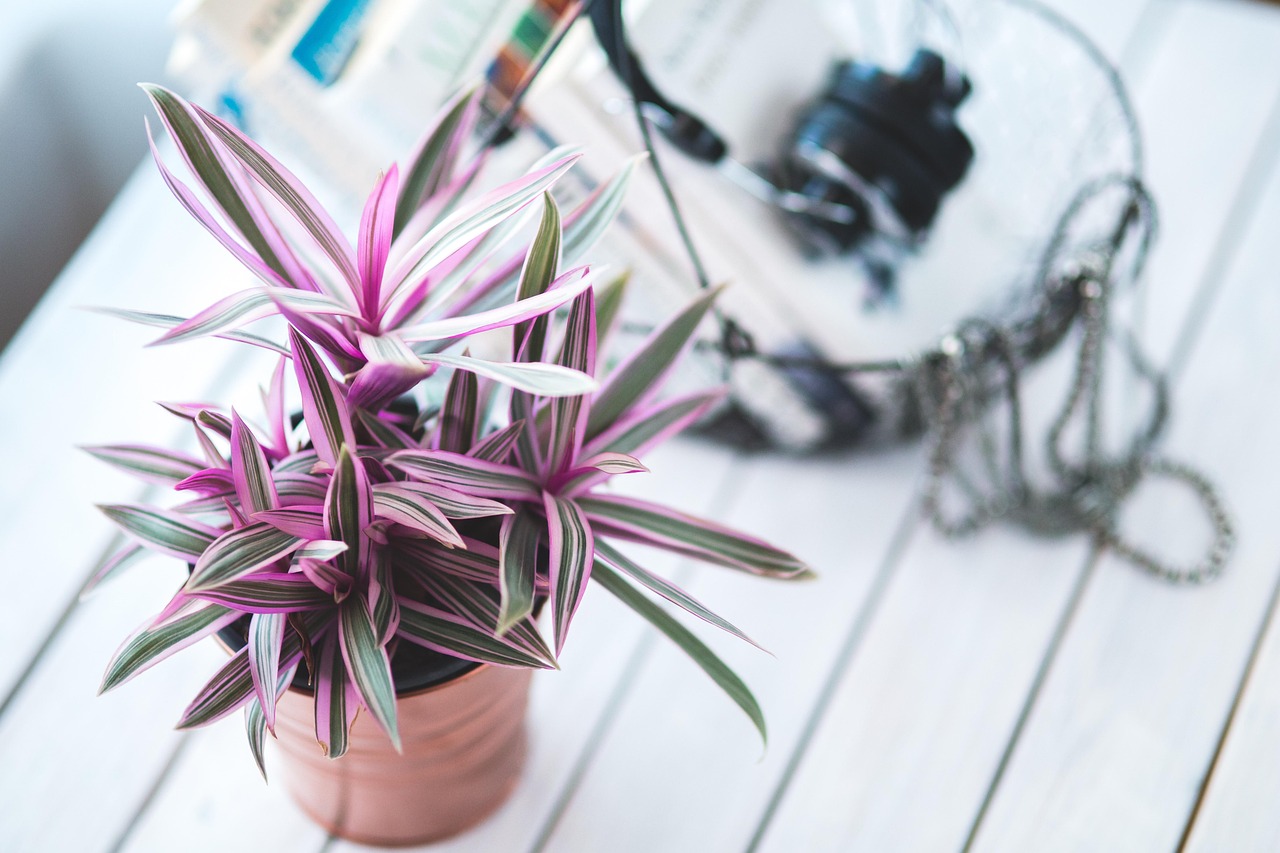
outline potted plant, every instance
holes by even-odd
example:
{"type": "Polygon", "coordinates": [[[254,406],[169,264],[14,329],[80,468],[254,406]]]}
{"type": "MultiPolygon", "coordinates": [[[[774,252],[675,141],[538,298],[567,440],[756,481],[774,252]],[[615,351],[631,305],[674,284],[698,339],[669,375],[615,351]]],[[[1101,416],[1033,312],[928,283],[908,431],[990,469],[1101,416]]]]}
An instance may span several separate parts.
{"type": "Polygon", "coordinates": [[[706,413],[717,391],[660,400],[657,391],[714,301],[714,292],[697,298],[607,374],[597,354],[616,317],[624,279],[596,284],[598,270],[563,267],[587,248],[617,211],[630,165],[562,220],[549,190],[575,159],[558,152],[517,180],[475,197],[467,192],[481,163],[462,156],[475,116],[475,99],[463,96],[447,107],[402,172],[394,166],[379,178],[365,205],[354,248],[307,189],[275,159],[235,128],[162,87],[145,88],[207,202],[155,157],[162,176],[181,204],[256,276],[259,282],[186,319],[127,311],[112,312],[166,329],[159,344],[216,335],[278,352],[260,427],[213,405],[163,404],[193,427],[199,456],[129,443],[88,448],[95,456],[179,493],[174,506],[111,505],[101,508],[131,541],[94,576],[94,585],[150,550],[188,562],[189,575],[162,612],[125,641],[108,666],[101,689],[111,689],[202,637],[219,636],[230,656],[178,721],[180,729],[202,726],[243,708],[250,747],[261,769],[267,731],[281,740],[290,792],[325,828],[362,841],[402,845],[442,837],[472,824],[502,801],[519,772],[524,746],[523,712],[531,670],[554,667],[586,585],[593,579],[682,646],[765,733],[762,712],[741,679],[654,600],[654,596],[745,639],[744,634],[674,585],[633,562],[615,543],[630,540],[765,577],[800,578],[808,572],[796,558],[748,535],[607,489],[612,478],[646,470],[637,457],[706,413]],[[503,255],[501,248],[540,202],[541,218],[525,250],[503,255]],[[271,315],[283,318],[287,342],[244,328],[271,315]],[[474,354],[501,334],[511,357],[493,361],[474,354]],[[550,627],[550,644],[538,630],[539,613],[550,627]]]}

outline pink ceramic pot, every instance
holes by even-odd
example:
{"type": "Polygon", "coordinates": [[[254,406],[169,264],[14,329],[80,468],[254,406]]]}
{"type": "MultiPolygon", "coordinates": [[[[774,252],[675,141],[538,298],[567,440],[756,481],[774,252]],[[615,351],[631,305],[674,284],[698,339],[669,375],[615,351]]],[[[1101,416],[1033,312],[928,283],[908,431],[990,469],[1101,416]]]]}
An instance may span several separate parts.
{"type": "Polygon", "coordinates": [[[421,844],[452,836],[480,822],[504,802],[514,787],[527,755],[525,720],[531,669],[482,666],[449,682],[398,698],[397,709],[404,754],[396,753],[388,738],[366,711],[359,714],[352,727],[347,754],[333,761],[325,758],[315,736],[312,696],[290,689],[277,704],[276,734],[281,754],[279,775],[297,803],[325,829],[341,837],[368,844],[396,847],[421,844]]]}

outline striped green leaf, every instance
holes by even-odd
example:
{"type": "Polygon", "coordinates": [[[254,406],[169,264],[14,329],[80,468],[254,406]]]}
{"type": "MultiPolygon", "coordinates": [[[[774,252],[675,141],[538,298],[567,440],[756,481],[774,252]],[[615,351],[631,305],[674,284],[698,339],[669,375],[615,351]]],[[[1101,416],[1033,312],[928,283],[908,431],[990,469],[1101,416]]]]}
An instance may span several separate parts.
{"type": "MultiPolygon", "coordinates": [[[[581,450],[588,413],[584,398],[580,396],[565,396],[554,400],[551,405],[551,423],[548,453],[548,472],[554,475],[564,471],[581,450]]],[[[594,298],[592,291],[586,291],[575,300],[570,311],[564,334],[564,339],[557,360],[561,365],[589,376],[594,374],[596,351],[594,298]]]]}
{"type": "Polygon", "coordinates": [[[439,609],[401,598],[401,619],[398,636],[422,646],[469,660],[506,666],[547,669],[552,667],[538,656],[530,654],[502,638],[495,637],[458,616],[439,609]]]}
{"type": "Polygon", "coordinates": [[[150,507],[127,505],[103,505],[98,508],[128,535],[147,546],[167,554],[189,561],[199,558],[223,532],[218,529],[186,517],[176,512],[150,507]]]}
{"type": "Polygon", "coordinates": [[[396,710],[396,697],[387,655],[377,636],[368,602],[363,595],[353,594],[342,603],[339,614],[339,634],[342,654],[352,681],[363,703],[388,735],[397,751],[401,750],[396,710]]]}
{"type": "Polygon", "coordinates": [[[374,486],[375,497],[378,492],[392,490],[411,493],[432,504],[448,519],[469,519],[510,514],[514,511],[505,504],[492,500],[475,496],[449,488],[429,483],[399,482],[392,484],[379,484],[374,486]]]}
{"type": "Polygon", "coordinates": [[[561,397],[590,393],[600,386],[592,376],[577,370],[546,362],[526,363],[489,361],[473,357],[439,353],[428,353],[420,356],[424,362],[463,369],[519,390],[547,397],[561,397]]]}
{"type": "Polygon", "coordinates": [[[495,498],[512,497],[537,498],[540,493],[536,483],[525,473],[517,468],[444,451],[411,450],[396,452],[386,459],[387,463],[415,478],[478,496],[495,498]]]}
{"type": "Polygon", "coordinates": [[[349,728],[358,707],[348,707],[348,689],[349,677],[337,636],[331,634],[315,648],[316,664],[315,725],[318,742],[329,759],[337,759],[347,751],[349,728]]]}
{"type": "Polygon", "coordinates": [[[199,557],[185,587],[188,593],[205,592],[263,568],[295,551],[304,542],[301,538],[284,532],[265,522],[254,522],[244,527],[229,531],[217,539],[199,557]]]}
{"type": "Polygon", "coordinates": [[[565,262],[572,263],[582,256],[596,243],[616,217],[620,209],[631,180],[639,163],[646,157],[644,153],[629,159],[622,168],[578,206],[571,215],[564,229],[563,254],[565,262]]]}
{"type": "Polygon", "coordinates": [[[548,492],[544,494],[544,506],[547,517],[548,535],[550,591],[556,654],[561,654],[571,621],[585,591],[594,555],[594,539],[591,528],[585,516],[573,501],[560,499],[548,492]]]}
{"type": "MultiPolygon", "coordinates": [[[[493,595],[492,583],[478,583],[440,572],[426,572],[422,574],[423,585],[448,611],[496,637],[499,618],[499,606],[493,595]]],[[[500,638],[504,642],[541,661],[544,666],[557,667],[555,658],[537,630],[535,620],[532,615],[510,627],[500,638]]]]}
{"type": "Polygon", "coordinates": [[[345,543],[348,549],[337,557],[338,566],[350,576],[357,577],[370,545],[363,532],[373,520],[372,494],[362,460],[342,445],[325,503],[326,526],[331,539],[345,543]]]}
{"type": "MultiPolygon", "coordinates": [[[[561,234],[561,218],[555,202],[550,193],[544,193],[543,213],[538,229],[526,255],[517,290],[517,299],[522,300],[545,293],[557,276],[560,260],[561,234]]],[[[543,359],[548,318],[544,315],[515,325],[512,356],[516,361],[539,362],[543,359]]]]}
{"type": "Polygon", "coordinates": [[[807,567],[795,557],[762,541],[709,521],[693,517],[659,505],[628,498],[609,496],[583,497],[576,500],[597,529],[653,545],[727,567],[780,578],[798,578],[810,576],[807,567]]]}
{"type": "Polygon", "coordinates": [[[118,686],[161,660],[234,622],[241,615],[221,605],[193,602],[179,610],[175,616],[158,625],[150,625],[136,632],[117,650],[107,668],[99,689],[101,693],[118,686]]]}
{"type": "Polygon", "coordinates": [[[476,92],[471,90],[463,93],[441,113],[439,119],[422,140],[407,167],[395,210],[394,235],[398,236],[424,201],[437,193],[448,179],[453,170],[462,135],[471,123],[466,119],[476,105],[476,92]]]}
{"type": "Polygon", "coordinates": [[[272,573],[252,575],[226,582],[213,589],[192,593],[196,597],[231,607],[239,611],[257,614],[292,613],[308,610],[322,610],[334,604],[332,595],[317,586],[303,573],[272,573]]]}
{"type": "Polygon", "coordinates": [[[484,438],[475,445],[468,453],[471,457],[492,462],[504,462],[525,428],[525,420],[518,420],[484,438]]]}
{"type": "Polygon", "coordinates": [[[729,667],[692,633],[612,570],[607,564],[597,561],[591,576],[603,587],[652,624],[681,648],[745,712],[758,731],[763,741],[767,743],[767,730],[762,710],[747,686],[729,667]]]}
{"type": "Polygon", "coordinates": [[[497,627],[499,636],[516,623],[530,615],[533,609],[539,537],[542,531],[542,525],[536,517],[526,511],[519,511],[513,515],[504,517],[500,531],[499,543],[500,561],[500,613],[497,627]]]}
{"type": "Polygon", "coordinates": [[[575,154],[500,187],[460,208],[430,230],[405,254],[405,259],[392,275],[391,281],[397,290],[405,282],[419,280],[440,262],[475,239],[515,214],[539,196],[560,178],[578,158],[575,154]]]}
{"type": "Polygon", "coordinates": [[[233,655],[230,659],[205,686],[184,712],[177,725],[178,729],[183,730],[195,728],[210,724],[235,711],[254,698],[255,692],[248,657],[248,647],[246,646],[233,655]]]}
{"type": "Polygon", "coordinates": [[[474,443],[479,416],[479,391],[476,375],[468,370],[456,369],[451,377],[443,402],[439,432],[439,449],[459,453],[467,453],[474,443]]]}
{"type": "Polygon", "coordinates": [[[353,248],[327,212],[301,182],[263,149],[226,122],[197,107],[197,111],[204,124],[258,181],[272,195],[292,214],[353,288],[358,285],[359,278],[355,268],[353,248]]]}
{"type": "MultiPolygon", "coordinates": [[[[267,728],[266,715],[260,702],[255,698],[246,705],[246,733],[253,756],[264,781],[268,781],[266,772],[264,752],[266,728],[267,728]]],[[[281,671],[277,678],[275,697],[277,701],[288,688],[292,682],[297,669],[297,663],[281,671]]]]}
{"type": "Polygon", "coordinates": [[[286,621],[284,613],[255,613],[250,620],[247,648],[250,671],[257,701],[264,711],[267,727],[274,732],[276,696],[275,690],[286,621]]]}
{"type": "Polygon", "coordinates": [[[354,432],[349,414],[341,391],[308,342],[291,326],[289,331],[294,366],[301,392],[303,416],[319,458],[331,465],[335,463],[340,449],[345,445],[355,446],[354,432]]]}
{"type": "Polygon", "coordinates": [[[703,620],[758,648],[762,647],[731,623],[716,614],[676,585],[638,565],[608,543],[598,539],[594,542],[596,557],[656,594],[703,620]]]}
{"type": "Polygon", "coordinates": [[[640,348],[609,376],[604,385],[593,399],[586,434],[588,440],[598,435],[621,418],[627,410],[649,398],[656,390],[662,379],[685,349],[719,293],[721,288],[714,288],[697,297],[686,308],[653,334],[640,348]]]}
{"type": "Polygon", "coordinates": [[[151,483],[170,486],[204,469],[204,465],[197,460],[184,454],[146,445],[123,444],[121,445],[91,446],[82,448],[95,457],[151,483]]]}
{"type": "Polygon", "coordinates": [[[465,547],[462,538],[440,509],[423,493],[414,489],[411,484],[390,483],[373,486],[373,501],[375,517],[389,520],[421,532],[449,547],[465,547]]]}
{"type": "MultiPolygon", "coordinates": [[[[171,329],[189,320],[180,316],[107,308],[94,307],[92,311],[142,325],[159,328],[171,329]]],[[[241,330],[229,330],[213,335],[222,339],[250,344],[283,355],[289,355],[288,349],[281,344],[263,336],[241,330]]]]}
{"type": "Polygon", "coordinates": [[[231,469],[240,508],[247,513],[261,512],[274,509],[280,504],[265,454],[258,440],[233,409],[232,415],[231,452],[231,469]]]}

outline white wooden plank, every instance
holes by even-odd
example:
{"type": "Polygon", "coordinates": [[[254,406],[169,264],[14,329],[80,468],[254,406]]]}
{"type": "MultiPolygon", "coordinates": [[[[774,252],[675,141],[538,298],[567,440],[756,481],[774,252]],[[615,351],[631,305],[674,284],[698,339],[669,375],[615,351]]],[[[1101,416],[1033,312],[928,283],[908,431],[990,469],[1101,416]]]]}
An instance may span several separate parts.
{"type": "Polygon", "coordinates": [[[765,755],[748,721],[678,650],[661,643],[640,671],[626,705],[619,711],[548,842],[547,850],[742,850],[775,782],[804,730],[810,712],[858,614],[884,565],[891,539],[908,512],[921,453],[913,448],[871,456],[831,459],[753,458],[729,522],[795,549],[821,576],[814,583],[782,585],[701,570],[690,587],[701,599],[719,607],[777,657],[768,657],[729,638],[703,634],[756,692],[769,722],[770,740],[765,755]]]}
{"type": "MultiPolygon", "coordinates": [[[[1086,562],[1084,542],[1038,543],[1005,531],[990,531],[965,546],[946,546],[929,537],[910,550],[869,634],[835,696],[812,747],[760,849],[772,851],[815,850],[952,849],[962,846],[1046,652],[1086,562]]],[[[1150,144],[1167,164],[1184,156],[1183,169],[1197,162],[1203,146],[1216,141],[1215,157],[1222,162],[1245,162],[1258,128],[1250,137],[1232,141],[1208,130],[1152,139],[1150,144]],[[1221,147],[1236,144],[1229,154],[1221,147]]],[[[1139,106],[1148,124],[1162,124],[1211,107],[1217,97],[1188,101],[1176,77],[1160,77],[1168,86],[1141,87],[1139,106]]],[[[1184,258],[1207,257],[1215,235],[1201,220],[1178,231],[1172,222],[1157,253],[1172,243],[1184,258]]],[[[1201,271],[1193,266],[1161,281],[1157,297],[1169,303],[1161,314],[1170,323],[1176,306],[1186,311],[1201,271]]],[[[1202,74],[1220,62],[1218,56],[1184,49],[1189,41],[1183,37],[1155,47],[1155,68],[1174,52],[1190,74],[1202,74]]],[[[1184,185],[1166,174],[1164,197],[1173,205],[1186,204],[1202,197],[1196,181],[1184,185]]],[[[1173,33],[1187,36],[1203,25],[1195,13],[1172,21],[1173,33]]],[[[1237,67],[1209,80],[1225,87],[1241,69],[1237,67]]],[[[1199,212],[1224,211],[1231,197],[1223,193],[1218,207],[1199,212]]],[[[1044,376],[1035,377],[1036,391],[1044,391],[1044,376]]]]}
{"type": "MultiPolygon", "coordinates": [[[[1280,172],[1273,171],[1262,213],[1250,226],[1239,261],[1224,271],[1222,292],[1179,389],[1180,412],[1168,444],[1170,453],[1190,456],[1222,487],[1236,515],[1239,540],[1228,574],[1205,589],[1176,589],[1149,579],[1108,555],[1084,598],[978,836],[978,850],[1081,849],[1167,850],[1177,845],[1211,761],[1280,565],[1280,528],[1275,527],[1274,508],[1280,504],[1280,484],[1260,472],[1280,469],[1280,453],[1270,427],[1280,419],[1280,403],[1264,365],[1280,365],[1280,342],[1272,330],[1279,305],[1273,284],[1279,255],[1273,238],[1280,226],[1280,172]]],[[[1125,517],[1131,530],[1146,532],[1160,550],[1185,553],[1208,537],[1203,530],[1193,543],[1183,530],[1191,505],[1171,487],[1153,485],[1125,517]]],[[[1251,749],[1236,761],[1243,773],[1275,756],[1251,749]]],[[[1226,843],[1201,849],[1257,849],[1218,824],[1226,843]]],[[[1280,29],[1259,22],[1250,33],[1280,39],[1280,29]]],[[[1229,812],[1216,818],[1229,826],[1238,817],[1250,822],[1266,818],[1229,812]]]]}
{"type": "Polygon", "coordinates": [[[1147,180],[1157,202],[1160,231],[1146,274],[1148,292],[1143,333],[1144,345],[1157,366],[1167,364],[1178,342],[1181,320],[1192,307],[1199,293],[1171,285],[1192,270],[1200,271],[1208,288],[1218,286],[1219,265],[1231,259],[1214,257],[1218,241],[1211,239],[1224,226],[1242,228],[1244,224],[1224,220],[1249,166],[1252,146],[1266,123],[1280,76],[1280,7],[1250,0],[1185,2],[1167,21],[1165,39],[1132,92],[1141,105],[1157,100],[1166,105],[1163,109],[1142,108],[1140,116],[1147,152],[1147,180]]]}
{"type": "MultiPolygon", "coordinates": [[[[155,613],[182,580],[183,568],[173,560],[158,560],[100,591],[89,603],[66,610],[113,534],[91,503],[129,501],[140,493],[136,481],[114,472],[71,445],[141,440],[170,445],[183,426],[150,402],[155,399],[201,399],[232,364],[241,367],[256,360],[225,343],[201,343],[178,351],[142,348],[155,332],[78,310],[79,306],[104,304],[180,313],[193,310],[236,287],[244,276],[207,235],[180,213],[158,179],[146,169],[135,176],[102,227],[53,288],[0,364],[0,387],[10,400],[29,402],[32,417],[4,419],[0,434],[11,449],[0,531],[12,563],[0,609],[0,695],[7,696],[0,725],[0,817],[7,849],[100,849],[112,843],[151,788],[178,740],[170,727],[201,682],[214,672],[220,660],[212,648],[193,652],[184,666],[158,670],[100,700],[93,697],[110,654],[144,618],[155,613]],[[40,404],[56,407],[49,416],[38,410],[40,404]]],[[[244,402],[252,388],[241,384],[232,400],[244,402]]]]}
{"type": "Polygon", "coordinates": [[[7,448],[4,483],[0,493],[0,536],[9,566],[22,567],[6,574],[6,593],[0,602],[0,697],[6,696],[108,545],[112,530],[92,503],[126,501],[140,493],[137,482],[74,448],[78,445],[122,441],[171,443],[181,428],[176,420],[151,403],[157,399],[198,399],[235,353],[236,344],[202,342],[181,351],[142,348],[157,332],[82,310],[85,306],[108,305],[178,313],[223,295],[240,274],[196,224],[178,210],[157,176],[144,169],[132,180],[107,219],[53,287],[0,360],[0,392],[11,415],[0,420],[0,444],[7,448]]]}

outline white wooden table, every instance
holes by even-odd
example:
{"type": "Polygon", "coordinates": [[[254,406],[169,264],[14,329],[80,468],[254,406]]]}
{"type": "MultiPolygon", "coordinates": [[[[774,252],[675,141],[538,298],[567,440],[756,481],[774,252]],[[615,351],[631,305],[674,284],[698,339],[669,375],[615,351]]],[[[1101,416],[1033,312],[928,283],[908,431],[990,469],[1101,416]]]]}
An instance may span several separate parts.
{"type": "MultiPolygon", "coordinates": [[[[1280,849],[1280,628],[1275,622],[1280,562],[1280,9],[1240,0],[1065,0],[1061,4],[1123,62],[1141,116],[1163,228],[1151,268],[1147,346],[1172,372],[1177,414],[1165,448],[1198,463],[1223,487],[1240,539],[1226,576],[1206,588],[1169,588],[1079,538],[1045,543],[999,528],[960,545],[942,541],[917,519],[914,497],[922,459],[918,447],[836,460],[746,458],[699,443],[678,443],[654,457],[645,490],[773,538],[807,558],[822,575],[817,583],[783,586],[675,564],[666,567],[776,655],[712,638],[761,698],[772,733],[764,756],[749,724],[691,663],[605,595],[591,593],[564,654],[563,671],[535,678],[530,763],[512,800],[485,825],[437,849],[476,851],[845,851],[948,850],[1266,851],[1280,849]]],[[[179,312],[205,304],[236,273],[144,168],[0,360],[4,473],[0,494],[0,851],[352,851],[313,827],[276,786],[263,786],[234,721],[184,736],[167,728],[219,660],[214,647],[189,651],[104,698],[93,694],[113,646],[166,598],[181,569],[155,560],[81,604],[75,595],[112,536],[90,504],[136,497],[132,483],[72,448],[73,443],[173,439],[180,426],[147,401],[229,394],[226,344],[143,351],[146,332],[74,308],[105,303],[179,312]]],[[[1195,545],[1191,505],[1154,486],[1128,513],[1127,525],[1172,548],[1195,545]]]]}

